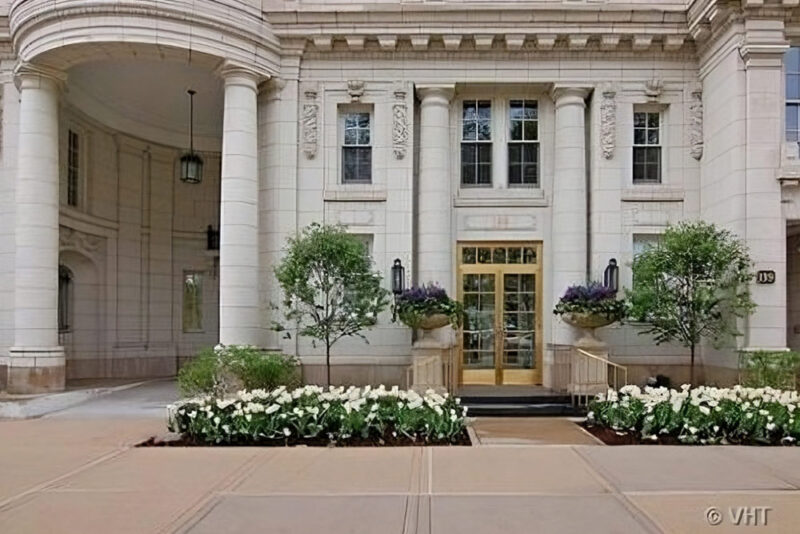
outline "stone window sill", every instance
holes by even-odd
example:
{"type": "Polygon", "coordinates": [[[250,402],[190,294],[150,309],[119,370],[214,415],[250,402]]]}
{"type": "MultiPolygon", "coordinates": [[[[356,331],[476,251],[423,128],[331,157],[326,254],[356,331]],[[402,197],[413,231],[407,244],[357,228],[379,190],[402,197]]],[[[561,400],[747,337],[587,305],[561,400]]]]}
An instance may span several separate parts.
{"type": "Polygon", "coordinates": [[[384,189],[371,188],[369,189],[356,190],[340,189],[325,190],[323,194],[324,201],[333,202],[385,202],[387,199],[387,191],[384,189]]]}
{"type": "Polygon", "coordinates": [[[621,201],[626,202],[683,202],[685,195],[683,190],[673,188],[663,185],[642,185],[636,186],[623,190],[621,196],[621,201]]]}

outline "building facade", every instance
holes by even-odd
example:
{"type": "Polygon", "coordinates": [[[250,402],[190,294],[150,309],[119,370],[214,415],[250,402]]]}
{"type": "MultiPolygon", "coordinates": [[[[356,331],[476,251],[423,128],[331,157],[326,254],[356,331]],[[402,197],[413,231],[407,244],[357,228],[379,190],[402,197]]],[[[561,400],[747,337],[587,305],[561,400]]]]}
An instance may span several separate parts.
{"type": "MultiPolygon", "coordinates": [[[[746,241],[763,283],[752,284],[757,311],[740,325],[744,336],[726,349],[703,348],[706,380],[721,383],[736,379],[737,349],[800,349],[800,48],[800,7],[796,0],[514,0],[499,2],[456,0],[204,0],[161,2],[7,0],[0,3],[2,145],[0,155],[0,383],[15,393],[61,389],[67,379],[174,375],[183,360],[208,344],[247,343],[300,356],[308,381],[322,379],[323,353],[306,340],[273,331],[280,295],[272,271],[288,238],[312,222],[340,223],[363,240],[388,288],[391,265],[400,258],[410,285],[436,281],[464,303],[473,318],[462,333],[439,332],[440,342],[452,346],[461,382],[550,384],[556,351],[573,343],[579,333],[553,316],[551,308],[568,285],[601,278],[610,259],[618,260],[621,286],[631,285],[630,260],[672,222],[699,218],[729,228],[746,241]],[[191,145],[204,162],[201,182],[182,181],[181,160],[191,145]],[[188,89],[195,92],[191,139],[188,89]]],[[[334,347],[334,377],[341,382],[404,383],[413,334],[385,312],[365,343],[347,339],[334,347]]],[[[635,324],[604,329],[612,360],[628,367],[634,382],[658,373],[685,380],[689,355],[678,346],[655,346],[635,324]]]]}

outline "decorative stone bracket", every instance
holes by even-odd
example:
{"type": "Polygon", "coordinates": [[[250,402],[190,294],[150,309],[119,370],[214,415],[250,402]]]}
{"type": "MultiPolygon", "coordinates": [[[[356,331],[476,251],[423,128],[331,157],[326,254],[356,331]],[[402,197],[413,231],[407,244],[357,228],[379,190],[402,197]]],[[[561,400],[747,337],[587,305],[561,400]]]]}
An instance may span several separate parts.
{"type": "Polygon", "coordinates": [[[395,102],[393,103],[392,110],[393,121],[392,126],[392,137],[393,151],[396,159],[402,159],[406,156],[409,136],[408,111],[406,101],[406,90],[399,88],[394,91],[395,102]]]}
{"type": "Polygon", "coordinates": [[[616,97],[616,91],[612,85],[606,85],[601,88],[600,119],[601,117],[601,146],[604,159],[612,159],[614,155],[616,140],[616,114],[617,110],[616,97]]]}
{"type": "Polygon", "coordinates": [[[690,153],[693,158],[698,161],[702,158],[704,149],[703,132],[703,112],[702,89],[699,85],[690,89],[690,100],[689,104],[690,118],[689,131],[690,153]]]}
{"type": "Polygon", "coordinates": [[[312,159],[315,157],[317,151],[318,137],[318,115],[319,105],[317,102],[317,91],[311,89],[304,92],[305,98],[302,108],[301,124],[302,128],[302,148],[307,158],[312,159]]]}

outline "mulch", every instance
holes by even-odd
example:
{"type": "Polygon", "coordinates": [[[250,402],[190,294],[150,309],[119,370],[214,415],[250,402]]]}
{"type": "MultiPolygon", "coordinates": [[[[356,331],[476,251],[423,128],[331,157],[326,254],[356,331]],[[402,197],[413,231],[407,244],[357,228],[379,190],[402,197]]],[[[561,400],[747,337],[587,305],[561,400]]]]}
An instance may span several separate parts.
{"type": "Polygon", "coordinates": [[[331,442],[325,438],[302,438],[292,437],[285,439],[281,439],[258,441],[245,441],[233,443],[222,443],[216,444],[199,441],[186,437],[180,437],[173,439],[164,439],[154,436],[136,445],[136,447],[235,447],[239,446],[262,447],[293,447],[297,446],[318,447],[408,447],[431,446],[472,446],[468,435],[466,430],[451,442],[437,442],[433,443],[417,440],[413,440],[404,436],[395,437],[388,435],[378,438],[352,438],[344,442],[331,442]]]}
{"type": "MultiPolygon", "coordinates": [[[[657,440],[642,440],[638,433],[624,432],[616,431],[607,427],[593,426],[586,425],[585,423],[579,423],[584,429],[596,437],[605,444],[613,446],[618,445],[671,445],[694,446],[704,446],[700,443],[694,444],[682,443],[676,436],[665,434],[659,435],[657,440]]],[[[737,443],[729,443],[729,445],[762,446],[794,446],[789,443],[784,443],[779,440],[770,443],[755,441],[748,441],[737,443]]]]}

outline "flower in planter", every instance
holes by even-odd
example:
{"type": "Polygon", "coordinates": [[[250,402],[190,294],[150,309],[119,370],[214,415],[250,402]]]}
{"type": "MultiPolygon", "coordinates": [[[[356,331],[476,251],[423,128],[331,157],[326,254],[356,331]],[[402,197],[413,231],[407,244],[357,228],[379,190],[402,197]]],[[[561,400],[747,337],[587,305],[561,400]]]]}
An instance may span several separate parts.
{"type": "Polygon", "coordinates": [[[576,314],[599,315],[614,322],[620,320],[626,315],[626,304],[624,300],[618,300],[615,291],[597,282],[591,282],[585,285],[575,285],[568,287],[564,294],[560,299],[552,312],[557,315],[576,314]]]}
{"type": "Polygon", "coordinates": [[[410,287],[397,296],[395,304],[397,315],[403,323],[412,328],[419,328],[425,318],[437,315],[447,316],[451,324],[457,328],[461,324],[464,312],[461,303],[450,298],[444,289],[434,283],[425,285],[410,287]]]}

